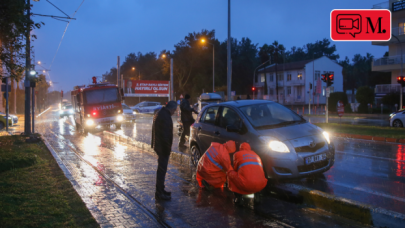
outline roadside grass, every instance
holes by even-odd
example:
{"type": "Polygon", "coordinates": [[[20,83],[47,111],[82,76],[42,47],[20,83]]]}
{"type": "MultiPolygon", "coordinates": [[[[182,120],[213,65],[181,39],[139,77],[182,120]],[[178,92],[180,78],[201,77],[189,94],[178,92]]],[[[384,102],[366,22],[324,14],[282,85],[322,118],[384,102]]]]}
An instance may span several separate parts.
{"type": "Polygon", "coordinates": [[[99,227],[84,203],[62,171],[43,142],[35,143],[25,143],[25,137],[21,136],[4,136],[0,138],[0,227],[99,227]]]}
{"type": "Polygon", "coordinates": [[[382,137],[400,139],[405,139],[405,128],[380,127],[376,126],[353,125],[349,124],[327,123],[317,123],[314,125],[316,125],[329,132],[336,133],[354,134],[359,135],[365,135],[378,137],[382,137]]]}

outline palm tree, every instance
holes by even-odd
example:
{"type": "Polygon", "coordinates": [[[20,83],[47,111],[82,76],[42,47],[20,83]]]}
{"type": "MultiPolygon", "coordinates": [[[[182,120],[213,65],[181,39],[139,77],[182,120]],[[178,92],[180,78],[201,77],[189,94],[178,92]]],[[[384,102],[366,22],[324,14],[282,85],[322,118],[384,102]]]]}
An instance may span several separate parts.
{"type": "MultiPolygon", "coordinates": [[[[285,47],[281,44],[278,43],[278,41],[274,41],[269,47],[270,54],[272,57],[273,61],[276,65],[275,66],[276,87],[276,94],[277,102],[279,102],[278,84],[277,68],[277,64],[279,63],[282,58],[279,58],[280,55],[281,57],[281,53],[285,51],[285,47]]],[[[266,86],[267,88],[267,85],[266,86]]]]}

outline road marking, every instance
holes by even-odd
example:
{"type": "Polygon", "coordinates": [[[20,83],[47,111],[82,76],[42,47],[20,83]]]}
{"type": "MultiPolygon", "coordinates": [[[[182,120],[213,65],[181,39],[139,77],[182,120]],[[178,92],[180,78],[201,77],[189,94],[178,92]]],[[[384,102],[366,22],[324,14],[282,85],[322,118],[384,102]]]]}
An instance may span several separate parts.
{"type": "Polygon", "coordinates": [[[335,153],[344,154],[355,156],[363,157],[367,158],[378,159],[391,161],[398,162],[405,162],[405,160],[400,160],[388,158],[373,156],[369,155],[365,155],[359,154],[351,153],[340,151],[335,151],[335,153]]]}
{"type": "Polygon", "coordinates": [[[364,192],[378,196],[389,198],[395,200],[400,201],[405,203],[405,198],[398,197],[375,191],[373,191],[373,190],[361,187],[357,187],[347,184],[337,182],[333,181],[325,181],[325,182],[336,185],[343,187],[350,188],[348,189],[353,189],[364,192]]]}

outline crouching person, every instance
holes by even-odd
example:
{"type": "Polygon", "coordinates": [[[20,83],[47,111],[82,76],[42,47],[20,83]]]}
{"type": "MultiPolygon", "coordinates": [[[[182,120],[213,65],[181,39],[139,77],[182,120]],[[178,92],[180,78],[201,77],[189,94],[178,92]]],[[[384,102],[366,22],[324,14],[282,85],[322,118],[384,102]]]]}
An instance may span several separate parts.
{"type": "Polygon", "coordinates": [[[233,156],[234,168],[228,172],[228,178],[229,188],[235,195],[235,203],[241,204],[243,200],[242,195],[252,194],[257,193],[264,189],[267,183],[263,169],[261,159],[256,153],[252,151],[250,145],[247,143],[242,143],[240,147],[240,151],[236,152],[233,156]]]}
{"type": "Polygon", "coordinates": [[[200,159],[197,167],[197,171],[196,178],[201,188],[204,187],[208,190],[212,190],[215,188],[219,188],[223,186],[227,179],[226,173],[230,170],[232,170],[232,166],[230,160],[230,153],[234,153],[236,150],[236,146],[234,141],[230,140],[224,144],[216,143],[214,141],[208,149],[200,159]]]}

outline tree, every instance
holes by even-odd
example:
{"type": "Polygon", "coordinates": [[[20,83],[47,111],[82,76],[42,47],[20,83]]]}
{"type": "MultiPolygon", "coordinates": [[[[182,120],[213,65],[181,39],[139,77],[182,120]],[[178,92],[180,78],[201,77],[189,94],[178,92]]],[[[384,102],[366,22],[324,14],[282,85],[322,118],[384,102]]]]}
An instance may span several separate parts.
{"type": "Polygon", "coordinates": [[[41,73],[38,77],[38,80],[36,84],[35,91],[36,93],[37,107],[40,111],[41,110],[44,108],[45,108],[47,97],[48,89],[50,86],[46,79],[46,76],[42,74],[41,73]]]}
{"type": "Polygon", "coordinates": [[[348,104],[348,100],[347,95],[345,92],[333,92],[335,93],[331,93],[328,102],[328,110],[332,112],[336,112],[337,111],[336,109],[337,103],[338,101],[342,101],[344,105],[348,104]]]}
{"type": "MultiPolygon", "coordinates": [[[[28,23],[30,26],[30,30],[38,29],[45,23],[35,23],[27,18],[24,12],[31,6],[28,6],[24,0],[1,0],[0,4],[0,63],[6,72],[0,71],[0,77],[9,76],[19,81],[23,75],[25,62],[23,61],[25,57],[25,37],[28,23]]],[[[32,39],[36,39],[36,35],[31,35],[32,39]]]]}
{"type": "Polygon", "coordinates": [[[360,113],[367,113],[368,111],[368,104],[373,104],[374,102],[374,90],[367,86],[363,86],[359,88],[358,87],[356,94],[356,98],[360,105],[358,109],[360,113]]]}

